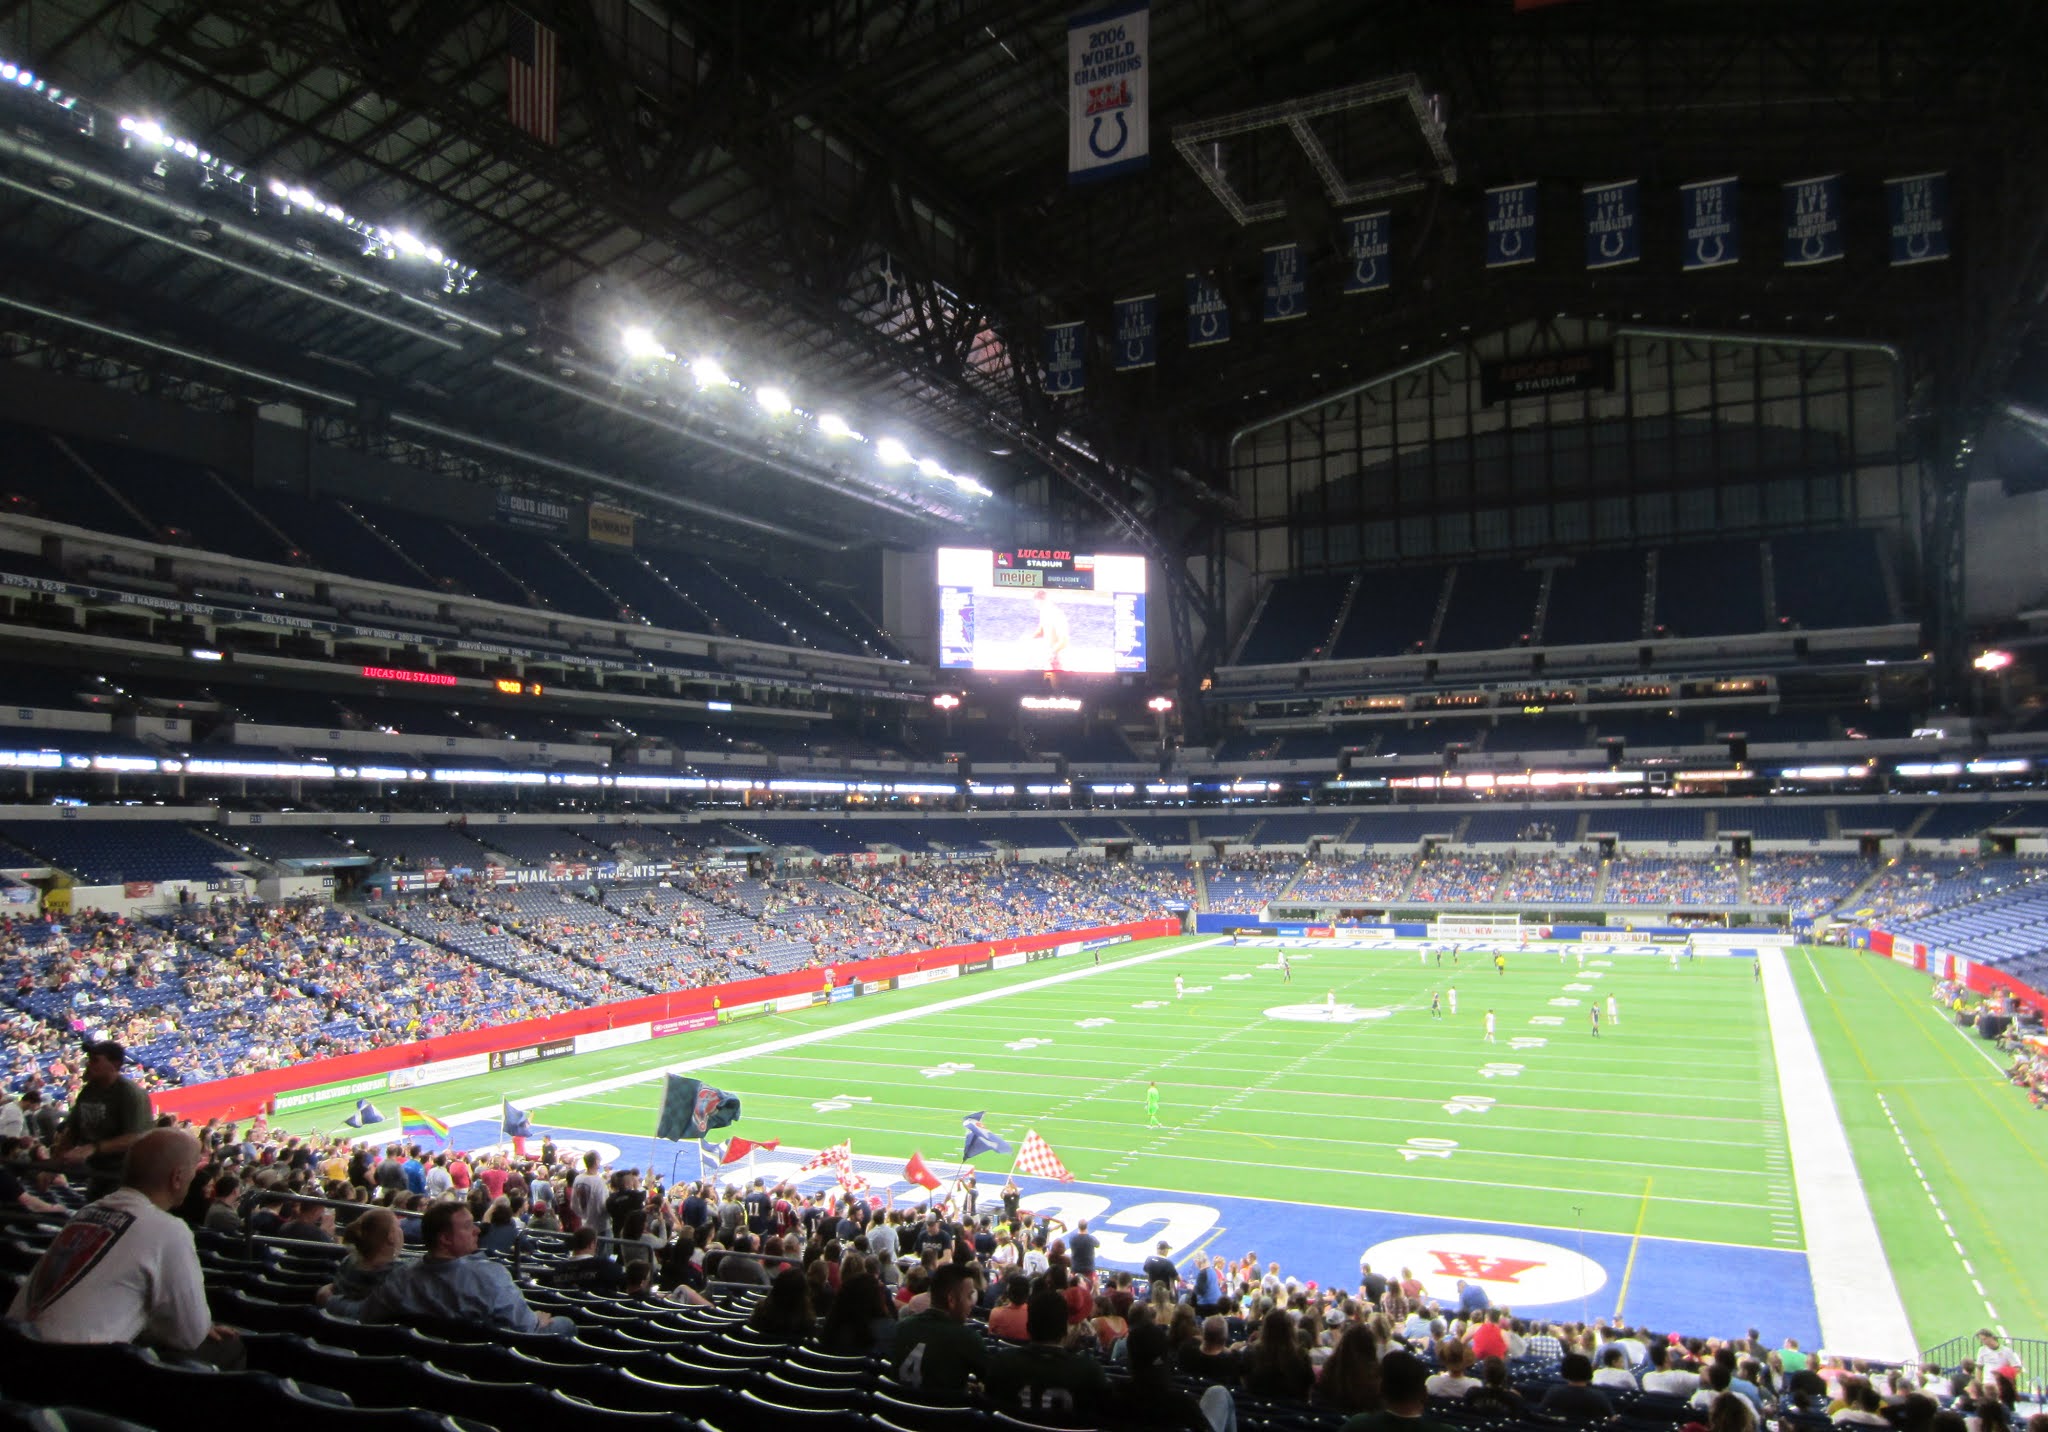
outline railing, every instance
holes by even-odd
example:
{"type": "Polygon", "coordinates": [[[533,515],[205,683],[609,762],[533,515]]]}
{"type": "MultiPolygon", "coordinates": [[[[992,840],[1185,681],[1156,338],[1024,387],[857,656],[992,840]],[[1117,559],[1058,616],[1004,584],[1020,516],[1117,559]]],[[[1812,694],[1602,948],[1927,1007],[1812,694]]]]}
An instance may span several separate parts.
{"type": "MultiPolygon", "coordinates": [[[[2021,1366],[2017,1387],[2019,1399],[2040,1405],[2048,1402],[2048,1338],[2000,1338],[2001,1346],[2017,1358],[2021,1366]]],[[[1963,1363],[1980,1361],[1984,1349],[1975,1333],[1957,1336],[1923,1351],[1920,1360],[1949,1372],[1963,1363]]]]}

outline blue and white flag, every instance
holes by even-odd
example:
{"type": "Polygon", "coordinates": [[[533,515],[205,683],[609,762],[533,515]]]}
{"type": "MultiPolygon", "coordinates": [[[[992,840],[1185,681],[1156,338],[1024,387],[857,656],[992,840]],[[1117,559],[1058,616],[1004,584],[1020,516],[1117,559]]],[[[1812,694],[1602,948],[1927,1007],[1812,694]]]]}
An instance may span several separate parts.
{"type": "Polygon", "coordinates": [[[1044,388],[1049,395],[1079,394],[1085,388],[1085,354],[1086,332],[1085,323],[1078,321],[1048,326],[1045,331],[1044,388]]]}
{"type": "Polygon", "coordinates": [[[1585,260],[1587,269],[1601,269],[1637,263],[1641,256],[1640,196],[1639,181],[1631,180],[1584,186],[1585,260]]]}
{"type": "Polygon", "coordinates": [[[1157,326],[1158,303],[1156,293],[1116,300],[1113,307],[1116,345],[1113,367],[1118,372],[1133,371],[1155,366],[1157,359],[1157,326]]]}
{"type": "Polygon", "coordinates": [[[1950,256],[1948,174],[1942,172],[1885,180],[1890,244],[1890,265],[1899,266],[1947,260],[1950,256]]]}
{"type": "Polygon", "coordinates": [[[1346,295],[1386,290],[1390,284],[1390,213],[1381,211],[1342,219],[1345,265],[1342,290],[1346,295]]]}
{"type": "Polygon", "coordinates": [[[384,1122],[384,1117],[367,1098],[358,1099],[355,1113],[342,1120],[345,1126],[359,1129],[384,1122]]]}
{"type": "Polygon", "coordinates": [[[1009,1141],[987,1129],[983,1122],[986,1111],[963,1116],[964,1148],[962,1156],[963,1163],[984,1152],[1002,1153],[1011,1151],[1013,1146],[1009,1141]]]}
{"type": "Polygon", "coordinates": [[[1074,184],[1144,168],[1149,157],[1149,9],[1146,3],[1124,3],[1073,16],[1069,20],[1067,81],[1070,91],[1069,178],[1074,184]]]}
{"type": "Polygon", "coordinates": [[[1189,274],[1187,279],[1188,329],[1188,346],[1192,348],[1220,345],[1230,340],[1231,315],[1219,285],[1209,275],[1189,274]]]}
{"type": "Polygon", "coordinates": [[[1737,178],[1730,177],[1681,185],[1682,271],[1691,272],[1738,264],[1742,253],[1737,178]]]}
{"type": "Polygon", "coordinates": [[[1784,239],[1783,262],[1788,267],[1816,265],[1840,260],[1843,256],[1841,224],[1841,176],[1837,174],[1783,184],[1784,239]]]}
{"type": "Polygon", "coordinates": [[[1306,277],[1300,244],[1291,242],[1267,247],[1263,255],[1263,321],[1270,323],[1306,317],[1307,311],[1306,277]]]}
{"type": "Polygon", "coordinates": [[[1538,182],[1526,182],[1491,188],[1486,191],[1486,247],[1485,268],[1497,268],[1532,263],[1537,258],[1538,182]]]}
{"type": "Polygon", "coordinates": [[[504,1100],[501,1121],[503,1136],[509,1138],[520,1138],[532,1136],[533,1128],[530,1113],[514,1105],[508,1100],[504,1100]]]}
{"type": "Polygon", "coordinates": [[[715,1164],[723,1163],[728,1145],[723,1143],[714,1143],[708,1137],[700,1140],[700,1154],[710,1157],[715,1164]]]}

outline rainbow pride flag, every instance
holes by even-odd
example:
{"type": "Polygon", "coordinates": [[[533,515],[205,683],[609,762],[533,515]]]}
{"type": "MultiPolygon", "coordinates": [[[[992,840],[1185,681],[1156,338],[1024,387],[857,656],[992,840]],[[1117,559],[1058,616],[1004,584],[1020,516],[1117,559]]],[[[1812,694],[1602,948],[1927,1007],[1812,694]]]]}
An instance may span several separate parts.
{"type": "Polygon", "coordinates": [[[443,1121],[429,1114],[402,1105],[399,1110],[403,1135],[407,1141],[436,1140],[444,1144],[449,1142],[449,1128],[443,1121]]]}

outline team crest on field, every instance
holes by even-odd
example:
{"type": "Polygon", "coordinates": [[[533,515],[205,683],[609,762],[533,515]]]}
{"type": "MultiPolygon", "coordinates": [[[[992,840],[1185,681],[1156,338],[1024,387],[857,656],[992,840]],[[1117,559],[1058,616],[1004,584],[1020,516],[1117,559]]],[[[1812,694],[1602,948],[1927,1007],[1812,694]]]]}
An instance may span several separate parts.
{"type": "Polygon", "coordinates": [[[1270,1007],[1263,1012],[1267,1018],[1282,1021],[1347,1024],[1389,1018],[1394,1011],[1393,1007],[1360,1007],[1347,1004],[1306,1003],[1270,1007]]]}
{"type": "Polygon", "coordinates": [[[1456,1299],[1458,1281],[1481,1284],[1493,1300],[1519,1308],[1577,1301],[1602,1288],[1609,1279],[1604,1266],[1564,1246],[1529,1238],[1448,1230],[1441,1233],[1407,1236],[1374,1244],[1363,1257],[1380,1270],[1407,1268],[1422,1282],[1428,1296],[1448,1304],[1456,1299]]]}

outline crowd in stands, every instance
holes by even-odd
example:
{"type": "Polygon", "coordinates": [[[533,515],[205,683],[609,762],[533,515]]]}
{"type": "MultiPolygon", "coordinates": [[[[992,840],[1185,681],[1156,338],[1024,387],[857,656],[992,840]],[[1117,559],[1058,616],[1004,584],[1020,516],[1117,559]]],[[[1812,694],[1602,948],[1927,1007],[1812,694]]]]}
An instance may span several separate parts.
{"type": "Polygon", "coordinates": [[[1590,903],[1597,895],[1601,873],[1600,862],[1589,851],[1518,855],[1501,884],[1498,897],[1501,902],[1543,902],[1590,903]]]}
{"type": "Polygon", "coordinates": [[[1396,901],[1404,895],[1415,870],[1415,861],[1411,855],[1367,855],[1351,858],[1311,858],[1292,893],[1303,899],[1369,903],[1386,903],[1396,901]]]}
{"type": "Polygon", "coordinates": [[[1748,864],[1748,901],[1753,904],[1788,908],[1796,915],[1822,915],[1834,910],[1871,875],[1870,863],[1856,856],[1814,853],[1757,854],[1748,864]]]}
{"type": "Polygon", "coordinates": [[[1854,915],[1872,924],[1892,928],[1943,909],[2004,891],[2048,873],[2048,867],[2037,861],[2016,859],[1962,859],[1908,855],[1889,863],[1854,903],[1854,915]]]}
{"type": "Polygon", "coordinates": [[[1740,899],[1740,872],[1736,861],[1718,857],[1691,859],[1631,856],[1618,856],[1608,864],[1605,900],[1615,904],[1736,905],[1740,899]]]}
{"type": "Polygon", "coordinates": [[[1510,863],[1510,857],[1474,852],[1459,852],[1438,846],[1420,861],[1407,898],[1420,903],[1482,903],[1494,901],[1510,863]]]}
{"type": "Polygon", "coordinates": [[[1257,914],[1286,890],[1302,868],[1301,858],[1291,853],[1242,851],[1230,854],[1217,861],[1205,862],[1203,871],[1209,911],[1236,914],[1257,914]]]}

